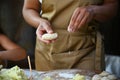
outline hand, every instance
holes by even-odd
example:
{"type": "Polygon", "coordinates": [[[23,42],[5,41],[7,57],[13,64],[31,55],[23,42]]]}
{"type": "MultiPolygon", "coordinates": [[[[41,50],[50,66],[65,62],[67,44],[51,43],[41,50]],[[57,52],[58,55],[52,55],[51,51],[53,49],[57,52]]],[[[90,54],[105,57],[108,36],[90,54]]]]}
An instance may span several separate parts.
{"type": "Polygon", "coordinates": [[[70,32],[74,32],[78,30],[83,26],[88,23],[93,19],[94,15],[94,13],[92,7],[80,7],[76,8],[72,16],[68,27],[68,31],[70,32]]]}
{"type": "Polygon", "coordinates": [[[51,40],[44,40],[42,39],[42,35],[45,33],[53,33],[53,30],[51,29],[51,25],[48,21],[43,19],[44,20],[41,20],[39,25],[36,31],[36,34],[39,40],[43,41],[45,43],[51,43],[53,41],[51,40]]]}

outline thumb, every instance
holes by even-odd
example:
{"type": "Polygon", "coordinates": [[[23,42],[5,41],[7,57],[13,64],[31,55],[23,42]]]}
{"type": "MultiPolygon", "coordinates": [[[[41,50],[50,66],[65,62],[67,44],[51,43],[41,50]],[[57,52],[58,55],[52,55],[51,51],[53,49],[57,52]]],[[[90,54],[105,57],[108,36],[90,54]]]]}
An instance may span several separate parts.
{"type": "Polygon", "coordinates": [[[44,27],[47,33],[53,33],[53,31],[50,25],[47,25],[44,27]]]}

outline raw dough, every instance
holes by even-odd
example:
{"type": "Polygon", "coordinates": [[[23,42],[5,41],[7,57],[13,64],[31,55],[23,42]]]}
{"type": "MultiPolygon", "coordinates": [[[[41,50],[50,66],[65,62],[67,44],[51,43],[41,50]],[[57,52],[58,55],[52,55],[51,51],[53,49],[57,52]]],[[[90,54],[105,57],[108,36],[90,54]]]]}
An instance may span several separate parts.
{"type": "Polygon", "coordinates": [[[49,34],[47,33],[42,35],[42,39],[47,40],[52,40],[57,38],[58,36],[58,34],[56,33],[49,34]]]}
{"type": "Polygon", "coordinates": [[[92,79],[93,80],[101,80],[102,77],[99,75],[97,74],[93,76],[92,79]]]}

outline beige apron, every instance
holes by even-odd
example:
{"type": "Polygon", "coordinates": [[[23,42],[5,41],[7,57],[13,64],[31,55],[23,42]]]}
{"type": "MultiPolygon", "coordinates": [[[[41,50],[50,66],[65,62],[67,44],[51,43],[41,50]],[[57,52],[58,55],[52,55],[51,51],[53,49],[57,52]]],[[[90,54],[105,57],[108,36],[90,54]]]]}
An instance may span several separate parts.
{"type": "Polygon", "coordinates": [[[52,25],[52,30],[53,28],[54,32],[57,32],[59,37],[58,38],[55,42],[50,44],[46,44],[42,42],[37,39],[36,43],[35,56],[36,69],[39,70],[43,70],[68,69],[75,69],[73,68],[82,69],[99,71],[103,70],[103,66],[102,62],[105,60],[102,61],[103,53],[102,51],[101,36],[97,30],[97,25],[94,23],[97,23],[93,21],[89,24],[87,24],[81,28],[80,29],[79,31],[72,33],[68,32],[67,29],[70,19],[74,11],[77,7],[86,6],[92,4],[101,4],[102,2],[102,0],[43,0],[42,3],[42,17],[50,21],[52,25]]]}

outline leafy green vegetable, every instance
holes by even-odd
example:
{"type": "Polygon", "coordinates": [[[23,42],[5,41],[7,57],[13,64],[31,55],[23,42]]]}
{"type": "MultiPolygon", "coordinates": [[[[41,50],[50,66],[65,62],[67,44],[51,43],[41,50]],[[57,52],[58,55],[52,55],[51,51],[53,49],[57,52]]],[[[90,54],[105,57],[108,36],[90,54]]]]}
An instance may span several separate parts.
{"type": "Polygon", "coordinates": [[[0,72],[0,80],[28,80],[27,76],[25,75],[24,71],[17,66],[15,66],[9,69],[2,69],[0,72]]]}

